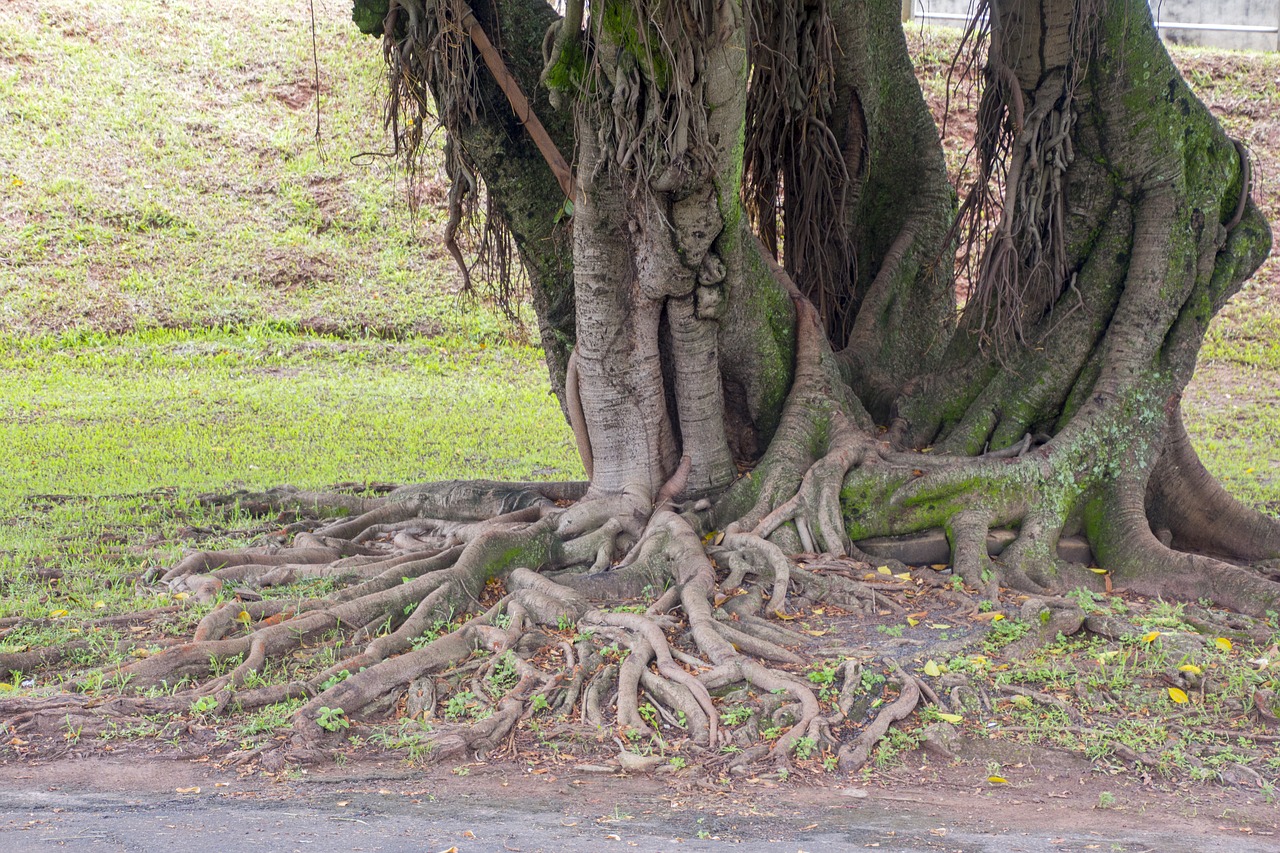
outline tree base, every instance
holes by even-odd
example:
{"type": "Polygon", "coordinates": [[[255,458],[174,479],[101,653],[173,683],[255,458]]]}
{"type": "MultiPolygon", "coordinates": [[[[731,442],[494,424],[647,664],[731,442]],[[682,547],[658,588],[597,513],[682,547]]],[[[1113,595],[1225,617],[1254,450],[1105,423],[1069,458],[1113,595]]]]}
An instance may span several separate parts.
{"type": "MultiPolygon", "coordinates": [[[[1035,690],[1011,694],[976,679],[998,650],[1011,661],[1082,630],[1130,644],[1143,628],[1127,621],[1089,616],[1099,595],[1026,594],[1000,584],[1012,577],[999,562],[1019,538],[993,556],[985,520],[961,518],[951,527],[951,560],[909,569],[896,558],[921,556],[923,537],[862,543],[878,557],[789,554],[763,534],[797,519],[798,502],[783,502],[748,532],[733,527],[701,536],[708,503],[677,507],[661,492],[655,506],[641,495],[585,498],[583,484],[452,483],[409,487],[369,498],[278,490],[239,501],[293,520],[291,544],[192,554],[158,579],[183,599],[220,601],[189,637],[118,669],[82,679],[78,687],[118,684],[114,698],[68,695],[0,701],[0,719],[18,739],[94,734],[160,715],[216,716],[298,699],[290,740],[240,757],[274,767],[326,757],[352,726],[389,717],[422,729],[414,741],[425,760],[454,761],[500,749],[521,731],[553,730],[606,752],[622,770],[651,769],[671,756],[729,773],[745,773],[762,763],[782,769],[811,760],[847,772],[866,765],[891,727],[925,705],[935,726],[1015,695],[1052,707],[1053,695],[1035,690]],[[333,587],[324,597],[276,597],[291,584],[321,580],[333,587]],[[318,515],[354,511],[361,514],[324,519],[318,515]]],[[[1232,620],[1201,610],[1201,630],[1265,642],[1271,627],[1244,616],[1232,620]]],[[[1258,683],[1253,699],[1261,723],[1274,716],[1274,690],[1258,683]]],[[[54,665],[57,651],[36,660],[0,655],[5,670],[54,665]]],[[[1111,577],[1079,569],[1091,586],[1109,590],[1111,577]]],[[[1210,647],[1211,637],[1187,642],[1186,657],[1210,647]]]]}

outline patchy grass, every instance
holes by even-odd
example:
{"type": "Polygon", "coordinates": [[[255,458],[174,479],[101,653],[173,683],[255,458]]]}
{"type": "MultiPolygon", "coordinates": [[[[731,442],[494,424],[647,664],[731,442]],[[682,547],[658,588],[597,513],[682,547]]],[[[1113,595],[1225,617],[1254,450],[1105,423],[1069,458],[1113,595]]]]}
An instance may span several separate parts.
{"type": "Polygon", "coordinates": [[[546,389],[540,352],[515,345],[493,348],[447,340],[347,341],[260,329],[234,333],[153,331],[121,336],[86,336],[76,341],[11,341],[0,353],[0,445],[8,449],[0,471],[7,488],[0,498],[0,575],[9,584],[0,600],[0,615],[41,616],[63,609],[70,620],[93,617],[99,600],[111,599],[107,613],[150,605],[127,586],[114,596],[101,591],[103,577],[175,559],[184,546],[215,544],[220,531],[241,522],[196,504],[197,492],[261,489],[284,483],[313,488],[341,481],[425,481],[484,475],[516,480],[581,477],[581,469],[557,404],[546,389]],[[34,569],[58,569],[65,575],[55,588],[39,585],[34,569]]]}
{"type": "Polygon", "coordinates": [[[381,63],[378,45],[350,25],[348,3],[316,3],[322,138],[316,142],[316,90],[307,4],[264,4],[238,0],[158,4],[134,0],[19,0],[0,7],[0,214],[0,325],[21,335],[67,329],[123,332],[151,328],[205,328],[283,323],[351,335],[482,334],[495,341],[512,333],[490,313],[458,311],[458,277],[438,239],[445,187],[438,162],[428,161],[413,187],[386,156],[380,123],[381,63]],[[416,223],[404,204],[409,191],[423,204],[416,223]]]}

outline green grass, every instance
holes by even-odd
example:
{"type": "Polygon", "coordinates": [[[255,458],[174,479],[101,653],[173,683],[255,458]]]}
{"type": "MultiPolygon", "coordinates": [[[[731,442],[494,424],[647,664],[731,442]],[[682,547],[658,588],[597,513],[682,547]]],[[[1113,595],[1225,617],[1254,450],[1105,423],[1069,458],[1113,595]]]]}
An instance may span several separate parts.
{"type": "Polygon", "coordinates": [[[311,27],[306,5],[197,0],[167,4],[55,0],[0,5],[0,276],[0,591],[0,616],[68,611],[67,621],[157,604],[154,594],[103,582],[177,557],[184,549],[244,541],[234,531],[263,522],[199,506],[200,492],[356,481],[412,481],[483,476],[511,479],[578,477],[582,472],[537,352],[495,310],[458,294],[459,276],[439,243],[444,187],[438,155],[429,155],[413,184],[382,151],[380,46],[350,26],[346,3],[316,3],[322,132],[317,143],[311,27]],[[34,576],[41,566],[63,570],[59,584],[44,584],[34,576]],[[409,194],[423,203],[416,220],[407,212],[409,194]]]}
{"type": "Polygon", "coordinates": [[[201,491],[266,488],[284,483],[314,488],[345,480],[411,482],[483,476],[511,479],[575,478],[583,474],[556,401],[547,390],[539,351],[513,345],[496,348],[438,339],[348,341],[260,329],[231,332],[151,331],[122,336],[84,336],[70,343],[47,338],[9,343],[0,353],[0,445],[9,450],[0,462],[0,576],[30,581],[30,566],[48,561],[68,572],[54,604],[31,608],[44,597],[0,596],[0,616],[60,609],[82,617],[103,594],[92,590],[103,572],[173,558],[189,540],[179,530],[229,523],[191,501],[201,491]],[[161,488],[173,490],[173,499],[149,493],[161,488]]]}
{"type": "MultiPolygon", "coordinates": [[[[380,125],[381,67],[379,42],[360,35],[348,21],[346,4],[317,4],[316,28],[321,97],[321,140],[315,141],[315,85],[307,4],[261,4],[238,0],[168,3],[54,1],[4,4],[0,15],[0,280],[0,325],[23,334],[76,328],[122,332],[155,327],[198,328],[289,322],[356,334],[369,330],[385,335],[475,332],[479,321],[457,310],[457,274],[439,242],[443,185],[438,158],[428,159],[412,187],[390,158],[376,156],[386,148],[380,125]],[[406,202],[409,193],[426,202],[412,221],[406,202]]],[[[493,340],[510,333],[490,316],[482,331],[493,340]]]]}

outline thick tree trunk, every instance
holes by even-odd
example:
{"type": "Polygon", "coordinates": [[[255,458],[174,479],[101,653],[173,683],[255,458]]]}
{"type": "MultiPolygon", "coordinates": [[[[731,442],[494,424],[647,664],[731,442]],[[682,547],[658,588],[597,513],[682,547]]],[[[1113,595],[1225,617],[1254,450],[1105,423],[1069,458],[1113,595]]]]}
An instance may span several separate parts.
{"type": "MultiPolygon", "coordinates": [[[[948,322],[954,292],[947,253],[954,207],[934,126],[912,73],[894,3],[833,2],[779,10],[761,3],[742,15],[698,7],[702,22],[665,17],[662,4],[600,18],[583,32],[595,82],[567,92],[577,113],[579,196],[574,219],[576,386],[596,494],[656,493],[688,456],[687,495],[716,494],[734,478],[734,465],[761,458],[761,475],[721,503],[727,518],[754,502],[756,522],[796,492],[811,465],[825,459],[827,478],[847,475],[842,524],[853,538],[941,527],[964,539],[976,519],[1023,528],[1024,536],[1004,560],[1012,573],[1054,588],[1067,584],[1054,553],[1058,537],[1084,529],[1101,557],[1118,553],[1090,507],[1137,499],[1161,535],[1182,546],[1244,559],[1275,555],[1273,526],[1213,495],[1245,533],[1216,535],[1181,507],[1210,491],[1190,471],[1193,454],[1168,424],[1209,318],[1264,256],[1270,236],[1247,197],[1245,160],[1179,79],[1140,0],[1122,4],[993,2],[979,154],[988,173],[1005,175],[1004,203],[984,214],[995,224],[958,325],[948,322]],[[964,457],[1022,445],[1042,470],[973,481],[962,496],[944,475],[946,499],[904,508],[890,497],[905,486],[927,494],[930,475],[910,485],[902,472],[936,469],[920,461],[868,466],[862,444],[871,414],[900,449],[923,448],[964,457]],[[782,191],[783,261],[820,312],[824,336],[807,355],[799,355],[786,277],[747,235],[735,191],[745,168],[736,143],[745,114],[753,220],[774,240],[769,193],[782,191]],[[750,34],[755,52],[750,100],[744,100],[743,40],[750,34]],[[825,58],[836,72],[819,90],[805,82],[825,58]],[[627,35],[640,19],[667,52],[627,35]],[[807,382],[790,369],[795,357],[809,360],[807,382]]],[[[526,261],[545,268],[548,243],[527,219],[512,224],[526,261]]],[[[849,536],[832,532],[830,501],[813,492],[807,503],[827,505],[820,542],[834,548],[849,536]]]]}
{"type": "MultiPolygon", "coordinates": [[[[297,526],[291,548],[191,555],[162,577],[175,588],[211,597],[226,583],[267,586],[320,577],[345,586],[324,599],[239,601],[211,611],[186,642],[124,667],[117,680],[139,689],[196,679],[171,707],[245,707],[309,696],[294,718],[294,747],[310,751],[337,714],[371,713],[409,693],[433,708],[439,678],[488,715],[434,736],[434,758],[495,747],[524,716],[546,707],[598,729],[611,721],[626,732],[651,733],[639,691],[707,750],[724,744],[714,693],[741,684],[760,695],[756,712],[787,731],[743,754],[783,762],[799,745],[830,750],[847,771],[928,691],[916,677],[895,669],[899,693],[858,736],[840,735],[862,683],[855,661],[843,665],[838,699],[771,663],[802,664],[806,638],[775,619],[797,600],[880,614],[885,598],[843,569],[823,574],[787,556],[818,551],[888,562],[907,553],[899,536],[945,530],[952,569],[964,588],[993,599],[1003,584],[1038,594],[1048,629],[1076,630],[1081,615],[1055,622],[1050,594],[1104,583],[1061,540],[1080,533],[1115,582],[1144,593],[1213,599],[1254,615],[1278,607],[1280,585],[1248,564],[1280,557],[1276,522],[1237,505],[1203,471],[1181,427],[1179,401],[1210,319],[1268,252],[1271,234],[1250,201],[1248,159],[1189,92],[1159,42],[1145,0],[1003,0],[994,3],[977,156],[993,182],[960,207],[961,224],[979,223],[965,310],[952,320],[952,196],[892,3],[610,0],[587,7],[571,0],[566,28],[541,0],[493,0],[475,13],[526,93],[540,75],[575,116],[572,133],[539,94],[532,104],[577,168],[569,264],[559,188],[472,51],[469,11],[459,0],[392,0],[382,22],[392,76],[392,119],[426,111],[429,84],[449,134],[486,183],[530,273],[554,382],[559,382],[592,482],[549,484],[445,483],[399,489],[379,499],[274,491],[264,505],[333,511],[336,521],[297,526]],[[288,659],[313,641],[352,652],[298,681],[245,690],[270,659],[288,659]],[[642,599],[642,612],[617,612],[619,599],[642,599]]],[[[98,715],[89,703],[59,703],[58,725],[98,715]]],[[[121,701],[107,714],[156,713],[146,700],[121,701]]]]}

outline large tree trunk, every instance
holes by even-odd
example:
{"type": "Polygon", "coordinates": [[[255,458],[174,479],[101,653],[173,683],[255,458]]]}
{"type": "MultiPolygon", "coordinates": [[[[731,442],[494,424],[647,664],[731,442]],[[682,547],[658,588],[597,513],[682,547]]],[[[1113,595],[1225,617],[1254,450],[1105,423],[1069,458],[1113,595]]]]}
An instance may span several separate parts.
{"type": "Polygon", "coordinates": [[[832,748],[846,770],[862,763],[877,738],[920,699],[920,681],[898,671],[899,696],[855,739],[837,736],[860,680],[848,663],[837,707],[824,711],[812,684],[771,664],[801,664],[804,637],[774,619],[799,599],[875,614],[884,600],[844,570],[822,575],[786,559],[800,551],[905,559],[922,531],[946,531],[950,564],[967,591],[991,598],[1010,585],[1052,601],[1052,594],[1104,583],[1065,542],[1079,536],[1115,582],[1146,593],[1213,599],[1250,614],[1276,608],[1280,589],[1263,564],[1280,556],[1276,521],[1238,506],[1201,467],[1181,425],[1179,405],[1209,320],[1270,250],[1270,232],[1250,200],[1248,159],[1185,86],[1158,39],[1146,0],[1004,0],[993,2],[977,147],[983,182],[956,211],[937,136],[910,65],[896,1],[626,0],[570,4],[565,24],[540,0],[486,0],[474,14],[459,0],[392,0],[381,21],[393,78],[392,125],[415,128],[433,100],[450,135],[459,172],[481,175],[532,279],[550,368],[578,440],[591,482],[548,484],[447,483],[405,488],[379,498],[272,492],[263,503],[352,514],[297,534],[290,550],[194,554],[164,575],[175,587],[210,595],[226,583],[272,585],[315,576],[351,581],[335,595],[286,609],[283,598],[213,610],[188,642],[126,667],[122,681],[143,689],[190,676],[219,708],[311,696],[294,720],[298,748],[314,745],[336,709],[368,713],[413,690],[435,697],[434,674],[450,669],[456,690],[503,672],[516,684],[464,733],[438,736],[435,757],[494,747],[538,702],[600,728],[612,696],[618,728],[647,733],[640,687],[705,748],[723,743],[714,692],[746,683],[788,731],[753,754],[782,760],[802,742],[832,748]],[[576,170],[571,239],[559,224],[565,207],[556,182],[485,65],[534,93],[536,114],[576,170]],[[337,634],[351,654],[302,683],[240,691],[265,662],[337,634]],[[958,243],[971,260],[963,310],[955,315],[953,260],[958,243]],[[590,627],[571,642],[551,633],[575,622],[590,627]],[[1012,530],[998,555],[989,548],[995,527],[1012,530]],[[230,674],[210,678],[218,663],[236,659],[230,674]],[[642,613],[610,608],[635,598],[642,613]]]}

